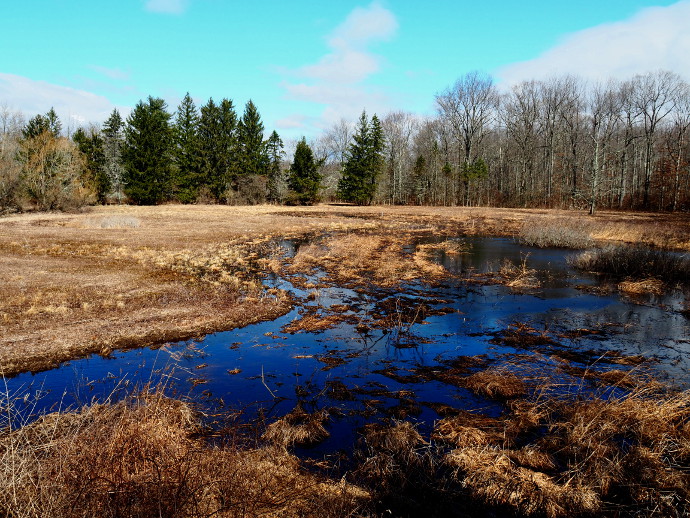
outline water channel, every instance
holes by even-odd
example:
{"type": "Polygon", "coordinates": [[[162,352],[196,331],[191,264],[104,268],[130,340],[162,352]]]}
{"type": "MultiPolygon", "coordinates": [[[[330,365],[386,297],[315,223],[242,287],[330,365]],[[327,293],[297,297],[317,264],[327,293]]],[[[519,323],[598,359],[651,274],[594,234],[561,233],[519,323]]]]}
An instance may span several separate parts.
{"type": "MultiPolygon", "coordinates": [[[[490,414],[501,413],[501,405],[456,384],[444,382],[438,372],[461,363],[468,372],[500,363],[553,375],[564,362],[582,369],[642,369],[680,386],[688,387],[690,362],[690,319],[680,311],[685,294],[675,291],[660,297],[649,295],[632,298],[613,290],[601,289],[607,281],[571,269],[566,259],[574,251],[528,248],[506,238],[462,238],[467,253],[447,254],[438,250],[433,259],[454,275],[437,286],[415,281],[398,289],[357,290],[334,285],[306,291],[293,285],[288,277],[265,278],[265,284],[290,291],[298,302],[291,312],[273,321],[209,335],[202,339],[114,353],[109,357],[94,356],[69,362],[54,370],[34,374],[26,373],[5,381],[10,395],[24,395],[27,409],[37,412],[74,407],[153,384],[164,383],[169,393],[194,400],[212,416],[233,411],[248,421],[260,415],[267,423],[286,414],[299,402],[308,410],[327,409],[329,439],[301,453],[314,456],[351,449],[363,424],[389,418],[413,420],[424,434],[430,430],[444,405],[490,414]],[[470,274],[489,271],[506,259],[538,271],[539,288],[520,290],[497,284],[467,281],[470,274]],[[285,327],[306,314],[335,314],[340,316],[329,329],[289,333],[285,327]],[[374,325],[377,318],[398,324],[386,327],[374,325]],[[617,361],[629,357],[650,360],[643,363],[617,361]]],[[[282,242],[286,255],[295,254],[298,244],[282,242]]]]}

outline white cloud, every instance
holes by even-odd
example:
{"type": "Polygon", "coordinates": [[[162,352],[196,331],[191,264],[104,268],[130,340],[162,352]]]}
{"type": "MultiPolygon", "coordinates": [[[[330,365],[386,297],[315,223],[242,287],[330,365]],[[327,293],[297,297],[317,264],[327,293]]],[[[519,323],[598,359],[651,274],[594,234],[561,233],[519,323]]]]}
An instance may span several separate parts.
{"type": "Polygon", "coordinates": [[[292,114],[275,122],[276,129],[296,129],[304,127],[306,118],[304,115],[298,114],[292,114]]]}
{"type": "Polygon", "coordinates": [[[390,40],[397,31],[398,23],[393,13],[375,2],[366,7],[359,7],[353,10],[342,23],[329,34],[327,41],[330,51],[315,63],[306,65],[288,73],[294,80],[281,83],[289,99],[324,105],[322,116],[314,125],[323,127],[344,117],[349,118],[357,117],[364,107],[371,112],[388,109],[386,96],[375,89],[364,84],[365,80],[380,70],[382,65],[382,59],[368,48],[372,43],[390,40]]]}
{"type": "Polygon", "coordinates": [[[345,21],[334,30],[329,39],[329,45],[335,48],[348,48],[365,46],[374,41],[386,41],[392,38],[397,30],[398,24],[394,14],[375,2],[366,8],[356,7],[348,16],[345,21]]]}
{"type": "Polygon", "coordinates": [[[145,9],[151,12],[173,14],[180,14],[184,13],[188,5],[188,0],[147,0],[145,4],[145,9]]]}
{"type": "MultiPolygon", "coordinates": [[[[5,103],[13,109],[20,110],[28,118],[38,114],[45,114],[52,106],[67,128],[72,120],[78,123],[92,122],[101,123],[106,119],[115,106],[107,98],[85,91],[41,81],[37,81],[24,77],[10,74],[0,73],[0,103],[5,103]]],[[[126,116],[128,110],[121,110],[122,115],[126,116]]]]}
{"type": "Polygon", "coordinates": [[[666,69],[687,75],[690,70],[690,0],[683,0],[667,7],[657,7],[645,8],[630,18],[619,22],[604,24],[570,34],[554,47],[535,59],[510,65],[497,71],[497,76],[509,85],[528,79],[541,79],[563,74],[575,74],[591,80],[601,80],[609,78],[627,79],[636,74],[662,69],[666,69]]]}
{"type": "Polygon", "coordinates": [[[131,76],[130,72],[122,70],[118,68],[111,68],[95,65],[91,65],[90,68],[96,72],[106,77],[117,81],[121,81],[128,80],[131,76]]]}

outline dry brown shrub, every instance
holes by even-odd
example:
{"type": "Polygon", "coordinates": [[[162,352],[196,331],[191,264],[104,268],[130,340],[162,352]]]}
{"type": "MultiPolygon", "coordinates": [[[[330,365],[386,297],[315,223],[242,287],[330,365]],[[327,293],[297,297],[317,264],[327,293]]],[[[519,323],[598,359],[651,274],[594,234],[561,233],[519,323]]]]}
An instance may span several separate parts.
{"type": "Polygon", "coordinates": [[[292,411],[276,421],[267,426],[266,430],[262,436],[265,441],[283,447],[291,447],[295,445],[305,446],[316,444],[331,436],[324,426],[324,424],[329,418],[328,413],[324,410],[310,414],[304,410],[299,403],[292,411]]]}
{"type": "Polygon", "coordinates": [[[531,289],[540,287],[540,283],[536,276],[536,270],[527,267],[526,263],[527,257],[524,257],[520,264],[516,264],[505,258],[499,270],[499,278],[502,284],[512,288],[521,289],[531,289]]]}

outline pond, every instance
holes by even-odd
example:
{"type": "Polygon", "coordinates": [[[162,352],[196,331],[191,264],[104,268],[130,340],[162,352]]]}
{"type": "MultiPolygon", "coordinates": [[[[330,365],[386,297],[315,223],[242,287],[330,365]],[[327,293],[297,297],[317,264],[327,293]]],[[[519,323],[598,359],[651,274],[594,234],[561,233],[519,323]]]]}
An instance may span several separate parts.
{"type": "MultiPolygon", "coordinates": [[[[391,418],[413,420],[426,435],[448,406],[497,416],[502,410],[501,404],[457,382],[458,378],[491,366],[501,366],[534,377],[558,377],[566,388],[584,385],[578,374],[608,370],[648,372],[685,387],[690,360],[689,319],[680,312],[685,295],[674,291],[659,298],[651,295],[631,298],[606,288],[606,281],[571,269],[566,259],[573,251],[529,248],[503,238],[462,238],[464,253],[433,252],[433,260],[453,274],[449,279],[433,284],[415,281],[396,289],[342,287],[322,283],[319,271],[307,280],[320,287],[304,289],[292,284],[290,276],[265,278],[265,284],[287,290],[296,298],[295,309],[276,320],[209,335],[203,339],[115,353],[108,357],[95,356],[70,362],[54,370],[34,374],[26,373],[5,381],[8,395],[21,398],[26,413],[68,408],[162,382],[170,394],[190,398],[206,410],[209,426],[220,428],[228,414],[247,422],[259,416],[266,424],[288,413],[299,403],[306,411],[327,410],[330,438],[298,453],[315,457],[351,449],[363,424],[391,418]],[[521,290],[494,283],[484,273],[496,271],[505,260],[536,271],[539,286],[521,290]],[[299,326],[308,319],[314,326],[299,326]]],[[[287,256],[294,255],[299,245],[293,242],[281,242],[287,256]]],[[[411,254],[421,242],[405,250],[411,254]]],[[[592,380],[591,391],[601,385],[592,380]]]]}

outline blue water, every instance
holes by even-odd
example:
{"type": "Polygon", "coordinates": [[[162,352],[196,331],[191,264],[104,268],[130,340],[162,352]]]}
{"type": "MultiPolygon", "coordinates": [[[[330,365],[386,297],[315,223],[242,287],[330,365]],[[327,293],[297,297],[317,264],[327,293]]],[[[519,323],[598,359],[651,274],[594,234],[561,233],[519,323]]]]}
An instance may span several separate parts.
{"type": "MultiPolygon", "coordinates": [[[[439,403],[489,414],[501,413],[501,405],[452,384],[406,378],[420,367],[438,367],[458,357],[484,355],[487,361],[500,362],[514,354],[527,355],[535,366],[546,371],[556,369],[555,352],[588,352],[579,363],[604,368],[628,368],[597,361],[604,351],[616,351],[622,355],[641,355],[653,360],[646,368],[669,381],[686,386],[690,359],[689,320],[678,311],[684,295],[674,292],[660,299],[649,296],[634,300],[617,294],[599,295],[577,287],[599,285],[599,278],[574,271],[566,261],[572,251],[529,248],[501,238],[476,238],[464,240],[471,249],[464,255],[437,254],[434,259],[458,276],[436,287],[417,282],[401,290],[356,291],[336,286],[320,287],[315,300],[306,300],[307,293],[291,285],[288,278],[266,278],[266,283],[290,290],[300,301],[294,310],[276,320],[209,335],[203,339],[115,353],[109,358],[94,356],[66,363],[59,368],[35,374],[26,373],[5,381],[6,391],[27,414],[78,406],[110,397],[115,398],[148,385],[163,385],[171,395],[188,398],[208,410],[210,426],[220,423],[212,417],[239,410],[245,420],[261,416],[267,423],[289,412],[299,400],[307,410],[328,407],[330,439],[303,454],[316,455],[350,449],[357,439],[357,430],[365,423],[393,417],[414,420],[423,432],[429,430],[440,416],[425,403],[439,403]],[[365,333],[356,325],[382,309],[380,303],[388,298],[403,304],[406,297],[445,311],[392,331],[373,328],[365,333]],[[495,269],[505,257],[517,263],[522,261],[539,272],[541,288],[518,292],[505,286],[467,282],[466,276],[495,269]],[[349,304],[354,320],[325,331],[289,334],[282,329],[308,308],[320,308],[325,314],[333,304],[349,304]],[[526,348],[514,347],[501,342],[502,332],[512,323],[527,323],[556,343],[526,348]],[[574,338],[567,333],[575,329],[597,329],[602,334],[574,338]],[[343,363],[331,367],[318,358],[339,358],[343,363]],[[332,393],[332,385],[347,387],[346,395],[332,393]]],[[[296,246],[287,242],[282,244],[292,256],[296,246]]]]}

